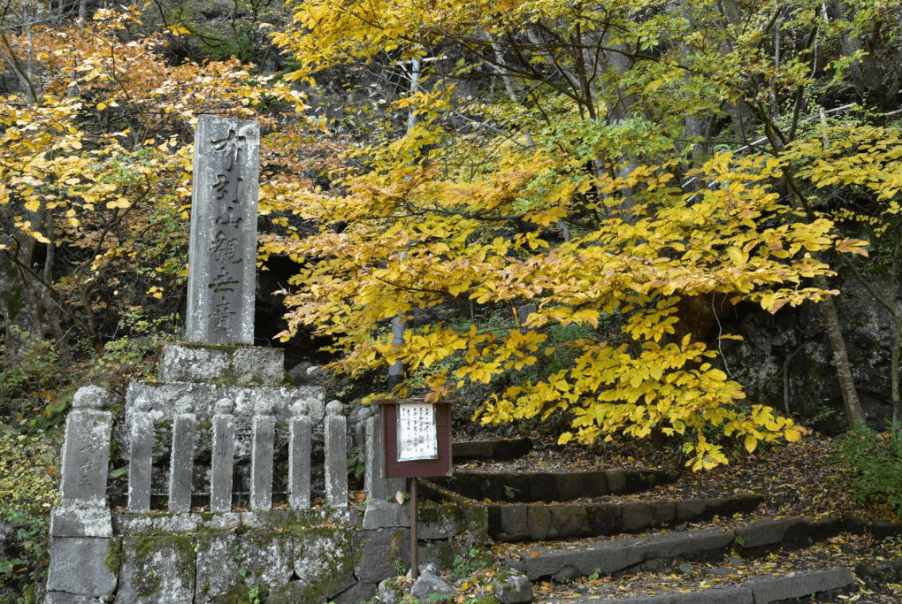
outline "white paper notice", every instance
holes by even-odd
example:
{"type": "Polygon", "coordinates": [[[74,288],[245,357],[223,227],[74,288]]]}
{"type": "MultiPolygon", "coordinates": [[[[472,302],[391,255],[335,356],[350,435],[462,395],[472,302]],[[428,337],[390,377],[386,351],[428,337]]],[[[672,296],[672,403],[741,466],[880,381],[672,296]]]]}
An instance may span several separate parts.
{"type": "Polygon", "coordinates": [[[397,443],[398,461],[406,461],[438,458],[438,446],[437,431],[434,406],[430,404],[400,404],[398,410],[397,443]]]}

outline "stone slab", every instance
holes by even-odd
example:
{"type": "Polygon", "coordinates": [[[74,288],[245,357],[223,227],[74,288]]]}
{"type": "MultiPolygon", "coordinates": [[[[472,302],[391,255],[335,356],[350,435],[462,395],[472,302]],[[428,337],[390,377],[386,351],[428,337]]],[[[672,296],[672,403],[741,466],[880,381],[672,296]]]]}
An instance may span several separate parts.
{"type": "Polygon", "coordinates": [[[110,412],[86,408],[75,408],[67,416],[62,459],[60,494],[62,504],[67,505],[96,506],[100,507],[105,506],[112,422],[112,416],[110,412]]]}
{"type": "MultiPolygon", "coordinates": [[[[627,598],[614,598],[603,600],[609,604],[757,604],[751,591],[748,587],[741,586],[737,587],[709,589],[704,591],[689,593],[661,594],[650,596],[642,596],[627,598]]],[[[598,598],[574,598],[564,600],[558,599],[550,600],[548,604],[575,604],[592,602],[597,604],[598,598]]]]}
{"type": "MultiPolygon", "coordinates": [[[[291,415],[290,406],[299,399],[306,399],[309,405],[311,422],[315,425],[321,422],[324,415],[323,390],[320,386],[283,387],[245,387],[186,382],[158,383],[154,382],[131,382],[126,395],[126,424],[131,425],[131,416],[140,397],[146,397],[150,405],[150,414],[155,422],[172,421],[176,413],[176,403],[183,398],[189,398],[195,406],[193,410],[199,423],[210,422],[215,411],[215,403],[223,398],[228,398],[235,402],[234,414],[237,428],[250,428],[250,419],[257,408],[269,407],[280,424],[286,423],[291,415]]],[[[123,434],[121,440],[127,440],[127,434],[123,434]]]]}
{"type": "Polygon", "coordinates": [[[247,347],[214,347],[175,345],[168,345],[164,349],[158,368],[158,374],[160,382],[210,382],[225,383],[241,386],[281,386],[284,381],[284,350],[277,348],[247,347]]]}
{"type": "Polygon", "coordinates": [[[260,532],[249,532],[239,536],[239,544],[242,557],[240,563],[245,570],[245,582],[250,586],[262,585],[260,586],[280,585],[288,583],[294,570],[294,543],[291,535],[284,533],[260,532]]]}
{"type": "Polygon", "coordinates": [[[358,548],[353,531],[330,528],[312,528],[294,533],[294,563],[293,568],[299,582],[307,588],[329,596],[339,593],[351,587],[356,581],[354,571],[362,557],[362,553],[358,548]]]}
{"type": "Polygon", "coordinates": [[[782,543],[787,532],[801,525],[805,525],[805,520],[794,518],[785,519],[765,519],[736,530],[737,542],[744,548],[752,548],[782,543]]]}
{"type": "Polygon", "coordinates": [[[259,127],[257,122],[228,119],[203,114],[198,119],[195,135],[195,144],[190,232],[188,294],[186,320],[186,340],[201,344],[254,344],[254,304],[256,277],[256,236],[259,168],[259,127]]]}
{"type": "Polygon", "coordinates": [[[48,592],[44,600],[43,599],[44,604],[105,604],[105,598],[84,596],[61,592],[48,592]]]}
{"type": "Polygon", "coordinates": [[[54,537],[82,537],[111,538],[113,534],[110,508],[104,507],[75,507],[57,506],[52,509],[50,523],[50,535],[54,537]]]}
{"type": "Polygon", "coordinates": [[[410,564],[410,529],[394,528],[382,529],[361,531],[355,534],[356,546],[359,553],[359,559],[355,565],[354,574],[359,580],[372,583],[377,583],[390,576],[398,575],[401,568],[407,569],[410,564]]]}
{"type": "Polygon", "coordinates": [[[201,533],[196,538],[196,584],[194,604],[208,604],[224,596],[237,584],[244,581],[238,571],[239,566],[236,560],[236,554],[239,550],[238,536],[233,533],[214,534],[210,533],[201,533]]]}
{"type": "Polygon", "coordinates": [[[72,537],[52,537],[51,542],[51,552],[47,586],[48,592],[58,591],[76,595],[99,597],[113,594],[117,586],[117,576],[108,566],[108,559],[115,559],[119,542],[115,539],[72,537]]]}
{"type": "Polygon", "coordinates": [[[410,527],[410,513],[407,505],[400,505],[395,502],[377,501],[370,501],[367,505],[363,517],[363,529],[374,529],[400,527],[410,527]]]}
{"type": "Polygon", "coordinates": [[[521,556],[526,564],[526,574],[530,580],[553,576],[569,568],[577,572],[579,576],[588,576],[597,570],[605,574],[613,573],[630,567],[649,559],[672,558],[718,550],[731,544],[734,539],[734,532],[712,529],[698,530],[614,540],[588,544],[583,549],[561,550],[535,550],[526,552],[521,556]]]}
{"type": "Polygon", "coordinates": [[[139,537],[125,536],[122,541],[123,560],[120,572],[120,582],[115,601],[119,604],[154,604],[164,602],[191,602],[194,596],[195,588],[196,560],[192,536],[173,536],[139,537]]]}
{"type": "Polygon", "coordinates": [[[807,596],[818,593],[846,587],[854,582],[854,578],[851,572],[845,568],[840,568],[813,572],[799,573],[794,575],[765,579],[750,582],[749,586],[754,594],[755,604],[763,604],[807,596]]]}

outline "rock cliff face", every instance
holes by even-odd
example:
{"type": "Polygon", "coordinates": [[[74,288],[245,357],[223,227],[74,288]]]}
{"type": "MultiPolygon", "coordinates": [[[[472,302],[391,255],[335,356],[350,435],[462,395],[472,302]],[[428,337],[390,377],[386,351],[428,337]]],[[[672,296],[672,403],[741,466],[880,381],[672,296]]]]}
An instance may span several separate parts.
{"type": "MultiPolygon", "coordinates": [[[[743,335],[744,341],[723,340],[720,347],[724,355],[718,361],[732,377],[745,386],[749,399],[792,413],[808,426],[829,434],[841,432],[847,425],[842,400],[832,360],[832,350],[824,328],[822,310],[815,304],[794,309],[785,308],[773,316],[753,304],[741,304],[720,320],[723,332],[743,335]]],[[[837,301],[856,386],[869,425],[875,429],[884,429],[892,414],[891,387],[891,362],[892,334],[889,314],[856,280],[839,278],[834,286],[841,291],[837,301]]],[[[717,348],[718,324],[707,334],[712,347],[717,348]]],[[[875,287],[882,296],[892,299],[886,286],[875,287]]]]}

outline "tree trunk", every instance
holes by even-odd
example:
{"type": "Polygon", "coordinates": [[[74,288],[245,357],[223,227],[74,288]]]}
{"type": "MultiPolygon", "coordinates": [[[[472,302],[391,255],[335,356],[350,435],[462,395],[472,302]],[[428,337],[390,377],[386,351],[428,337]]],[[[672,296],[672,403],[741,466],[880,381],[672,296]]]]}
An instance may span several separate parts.
{"type": "MultiPolygon", "coordinates": [[[[836,306],[832,297],[827,297],[820,303],[824,313],[826,329],[833,351],[837,375],[846,413],[850,426],[865,422],[865,416],[861,407],[854,381],[836,306]]],[[[830,288],[825,276],[819,276],[814,279],[816,284],[820,288],[825,290],[830,288]]]]}

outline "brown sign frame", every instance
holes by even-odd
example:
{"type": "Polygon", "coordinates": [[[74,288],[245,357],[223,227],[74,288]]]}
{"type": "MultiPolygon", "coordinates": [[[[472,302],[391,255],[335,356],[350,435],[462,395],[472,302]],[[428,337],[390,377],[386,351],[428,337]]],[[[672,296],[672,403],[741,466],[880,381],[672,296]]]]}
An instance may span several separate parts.
{"type": "Polygon", "coordinates": [[[385,462],[385,478],[411,478],[449,476],[452,474],[451,443],[451,402],[429,403],[434,405],[438,443],[438,459],[398,461],[397,424],[398,408],[400,404],[426,404],[425,399],[384,399],[375,401],[379,406],[382,422],[385,462]]]}

